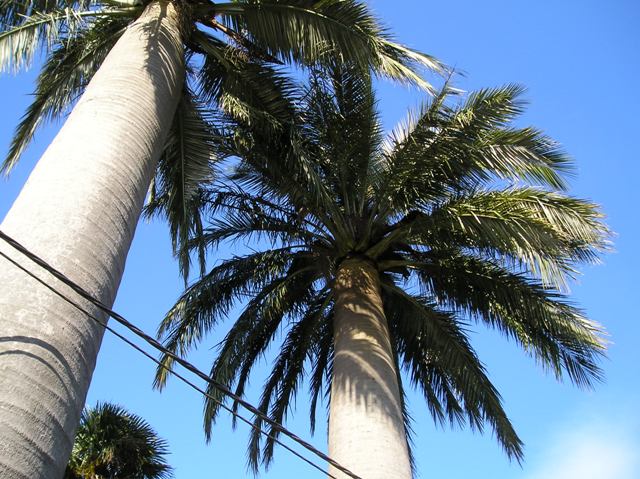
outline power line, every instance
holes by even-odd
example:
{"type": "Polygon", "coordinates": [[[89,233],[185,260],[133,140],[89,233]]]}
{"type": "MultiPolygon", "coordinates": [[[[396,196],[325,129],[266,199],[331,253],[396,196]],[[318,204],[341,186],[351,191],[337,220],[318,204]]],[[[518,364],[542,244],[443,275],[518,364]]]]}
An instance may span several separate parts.
{"type": "MultiPolygon", "coordinates": [[[[306,441],[296,435],[233,392],[227,387],[211,378],[193,365],[167,349],[163,345],[117,313],[106,306],[79,285],[18,242],[0,230],[0,238],[23,255],[69,287],[75,292],[111,317],[157,350],[173,359],[177,363],[227,396],[280,432],[353,479],[363,479],[340,464],[306,441]]],[[[202,394],[217,402],[220,406],[291,452],[295,455],[333,479],[337,479],[317,465],[234,411],[219,400],[197,386],[162,363],[138,346],[111,328],[64,294],[55,289],[33,273],[1,251],[0,255],[53,292],[64,300],[125,342],[202,394]]]]}

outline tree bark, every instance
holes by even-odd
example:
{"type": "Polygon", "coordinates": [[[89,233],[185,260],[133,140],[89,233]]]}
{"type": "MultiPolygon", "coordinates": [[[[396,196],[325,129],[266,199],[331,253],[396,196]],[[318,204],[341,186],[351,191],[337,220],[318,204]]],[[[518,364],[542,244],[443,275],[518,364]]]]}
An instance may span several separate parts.
{"type": "MultiPolygon", "coordinates": [[[[179,13],[169,1],[157,1],[150,4],[115,45],[58,134],[38,163],[0,228],[78,283],[106,305],[112,306],[122,274],[126,257],[152,176],[169,130],[184,80],[184,70],[179,13]]],[[[67,462],[103,335],[103,328],[0,257],[0,477],[7,479],[61,478],[67,462]]],[[[2,242],[1,250],[56,287],[77,300],[77,296],[2,242]]],[[[94,315],[106,321],[105,316],[85,301],[78,301],[94,315]]]]}
{"type": "MultiPolygon", "coordinates": [[[[378,272],[369,261],[357,259],[346,259],[339,267],[335,282],[334,347],[333,374],[331,390],[329,426],[329,455],[354,473],[365,479],[408,479],[412,477],[395,362],[390,341],[387,321],[383,310],[378,272]]],[[[329,472],[340,479],[349,477],[332,467],[329,472]]]]}

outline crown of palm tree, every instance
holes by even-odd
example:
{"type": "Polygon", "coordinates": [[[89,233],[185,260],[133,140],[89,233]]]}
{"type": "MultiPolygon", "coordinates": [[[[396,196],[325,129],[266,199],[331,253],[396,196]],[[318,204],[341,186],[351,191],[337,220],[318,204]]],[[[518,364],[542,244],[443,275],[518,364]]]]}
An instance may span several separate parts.
{"type": "MultiPolygon", "coordinates": [[[[214,139],[220,134],[216,127],[217,112],[224,111],[244,120],[272,128],[291,113],[290,95],[291,85],[281,65],[293,63],[311,65],[332,62],[337,57],[356,62],[363,68],[372,68],[380,75],[416,84],[427,89],[432,88],[416,72],[415,67],[420,65],[439,70],[443,67],[435,59],[397,44],[361,2],[350,0],[335,0],[320,2],[305,0],[238,1],[222,3],[208,1],[172,0],[180,7],[183,18],[184,53],[187,73],[182,95],[151,192],[151,200],[147,213],[164,216],[168,219],[175,250],[192,232],[201,232],[202,224],[199,214],[201,186],[212,179],[211,163],[219,156],[214,139]]],[[[26,67],[39,52],[46,52],[46,59],[36,83],[34,99],[17,128],[10,150],[0,170],[8,173],[16,163],[37,130],[44,122],[61,117],[68,111],[124,31],[142,12],[150,0],[13,1],[1,0],[0,5],[0,71],[26,67]]],[[[189,260],[183,257],[180,263],[188,276],[189,260]]]]}
{"type": "Polygon", "coordinates": [[[83,411],[69,464],[65,473],[65,479],[166,479],[172,476],[172,470],[163,457],[168,453],[167,445],[142,418],[130,413],[120,406],[109,403],[98,403],[95,408],[88,408],[83,411]]]}
{"type": "MultiPolygon", "coordinates": [[[[312,428],[317,401],[330,377],[332,365],[333,286],[339,265],[348,258],[372,265],[380,275],[381,293],[397,364],[424,395],[431,413],[437,422],[466,423],[479,431],[488,423],[509,456],[521,459],[521,443],[504,411],[500,397],[468,339],[467,330],[477,323],[499,330],[559,378],[567,377],[578,386],[588,387],[601,376],[596,361],[605,350],[598,325],[588,320],[565,296],[563,289],[578,263],[595,262],[600,251],[607,248],[609,232],[596,205],[566,195],[564,176],[571,164],[554,141],[534,128],[515,128],[511,123],[522,111],[521,88],[513,85],[474,92],[462,103],[451,106],[447,86],[413,118],[384,139],[369,79],[349,69],[336,69],[330,74],[316,74],[298,104],[295,127],[284,136],[270,138],[247,126],[228,147],[242,159],[234,185],[209,197],[213,218],[202,234],[192,240],[192,246],[216,247],[221,241],[268,239],[271,246],[223,261],[189,287],[168,313],[159,331],[169,349],[184,355],[228,314],[234,304],[247,300],[221,345],[210,376],[243,394],[252,368],[282,330],[284,341],[263,390],[259,409],[283,422],[305,372],[309,372],[312,428]],[[272,156],[284,158],[274,170],[272,156]]],[[[220,408],[210,399],[205,406],[205,429],[208,437],[220,408]]],[[[260,434],[254,433],[250,442],[250,464],[256,468],[260,461],[260,434]]],[[[268,464],[273,454],[274,441],[266,440],[262,460],[268,464]]],[[[168,374],[159,368],[156,382],[163,386],[168,374]]],[[[221,395],[212,388],[208,393],[217,398],[221,395]]]]}

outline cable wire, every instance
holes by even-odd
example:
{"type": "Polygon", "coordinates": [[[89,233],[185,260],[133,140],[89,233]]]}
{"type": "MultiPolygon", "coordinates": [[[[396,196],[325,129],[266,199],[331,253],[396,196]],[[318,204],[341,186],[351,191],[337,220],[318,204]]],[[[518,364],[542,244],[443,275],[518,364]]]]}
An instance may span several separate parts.
{"type": "MultiPolygon", "coordinates": [[[[0,239],[8,244],[23,255],[69,287],[80,296],[91,303],[160,352],[170,357],[177,363],[227,396],[253,414],[259,417],[272,427],[302,446],[306,449],[353,479],[363,479],[340,464],[280,424],[234,393],[227,387],[211,378],[193,365],[167,349],[160,343],[120,315],[106,306],[79,285],[5,233],[0,230],[0,239]]],[[[206,396],[217,402],[226,410],[236,415],[237,413],[198,387],[176,373],[145,351],[115,331],[65,295],[51,286],[0,250],[0,255],[46,287],[67,302],[101,325],[106,329],[186,383],[206,396]]],[[[321,468],[286,445],[242,416],[237,416],[241,421],[249,423],[252,427],[271,438],[301,459],[335,479],[321,468]]]]}

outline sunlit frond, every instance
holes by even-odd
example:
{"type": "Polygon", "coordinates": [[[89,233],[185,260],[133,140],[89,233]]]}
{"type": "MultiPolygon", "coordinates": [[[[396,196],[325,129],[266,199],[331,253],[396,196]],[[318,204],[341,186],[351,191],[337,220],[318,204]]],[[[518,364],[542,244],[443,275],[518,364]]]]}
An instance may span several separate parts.
{"type": "Polygon", "coordinates": [[[87,24],[87,19],[94,19],[108,17],[127,17],[132,18],[139,10],[134,7],[112,8],[85,10],[79,10],[69,7],[58,10],[49,11],[45,13],[33,12],[18,25],[13,26],[0,33],[0,71],[18,70],[30,65],[36,53],[50,51],[58,45],[71,39],[83,31],[87,24]]]}
{"type": "Polygon", "coordinates": [[[131,19],[121,16],[108,16],[94,21],[91,29],[83,30],[73,37],[59,44],[49,56],[36,81],[36,88],[34,99],[17,128],[8,154],[0,170],[8,175],[30,142],[38,128],[45,122],[60,118],[67,112],[99,67],[109,51],[124,31],[131,19]]]}
{"type": "Polygon", "coordinates": [[[526,267],[530,273],[539,277],[548,285],[560,288],[566,287],[567,279],[575,273],[574,262],[597,262],[598,254],[607,249],[610,233],[601,221],[602,215],[593,204],[558,194],[530,188],[518,188],[509,190],[479,191],[454,198],[436,207],[421,229],[425,231],[430,228],[434,233],[430,239],[421,238],[419,243],[430,242],[437,247],[436,232],[442,232],[446,243],[497,254],[515,260],[526,267]]]}
{"type": "Polygon", "coordinates": [[[331,0],[320,2],[305,0],[267,1],[256,2],[244,1],[216,4],[212,9],[212,13],[221,15],[224,23],[236,31],[246,32],[252,41],[283,61],[330,65],[335,63],[337,55],[341,61],[358,65],[363,71],[372,70],[380,75],[415,84],[430,91],[430,86],[416,70],[422,67],[440,72],[444,68],[436,59],[395,43],[377,19],[371,15],[365,3],[353,0],[331,0]]]}

